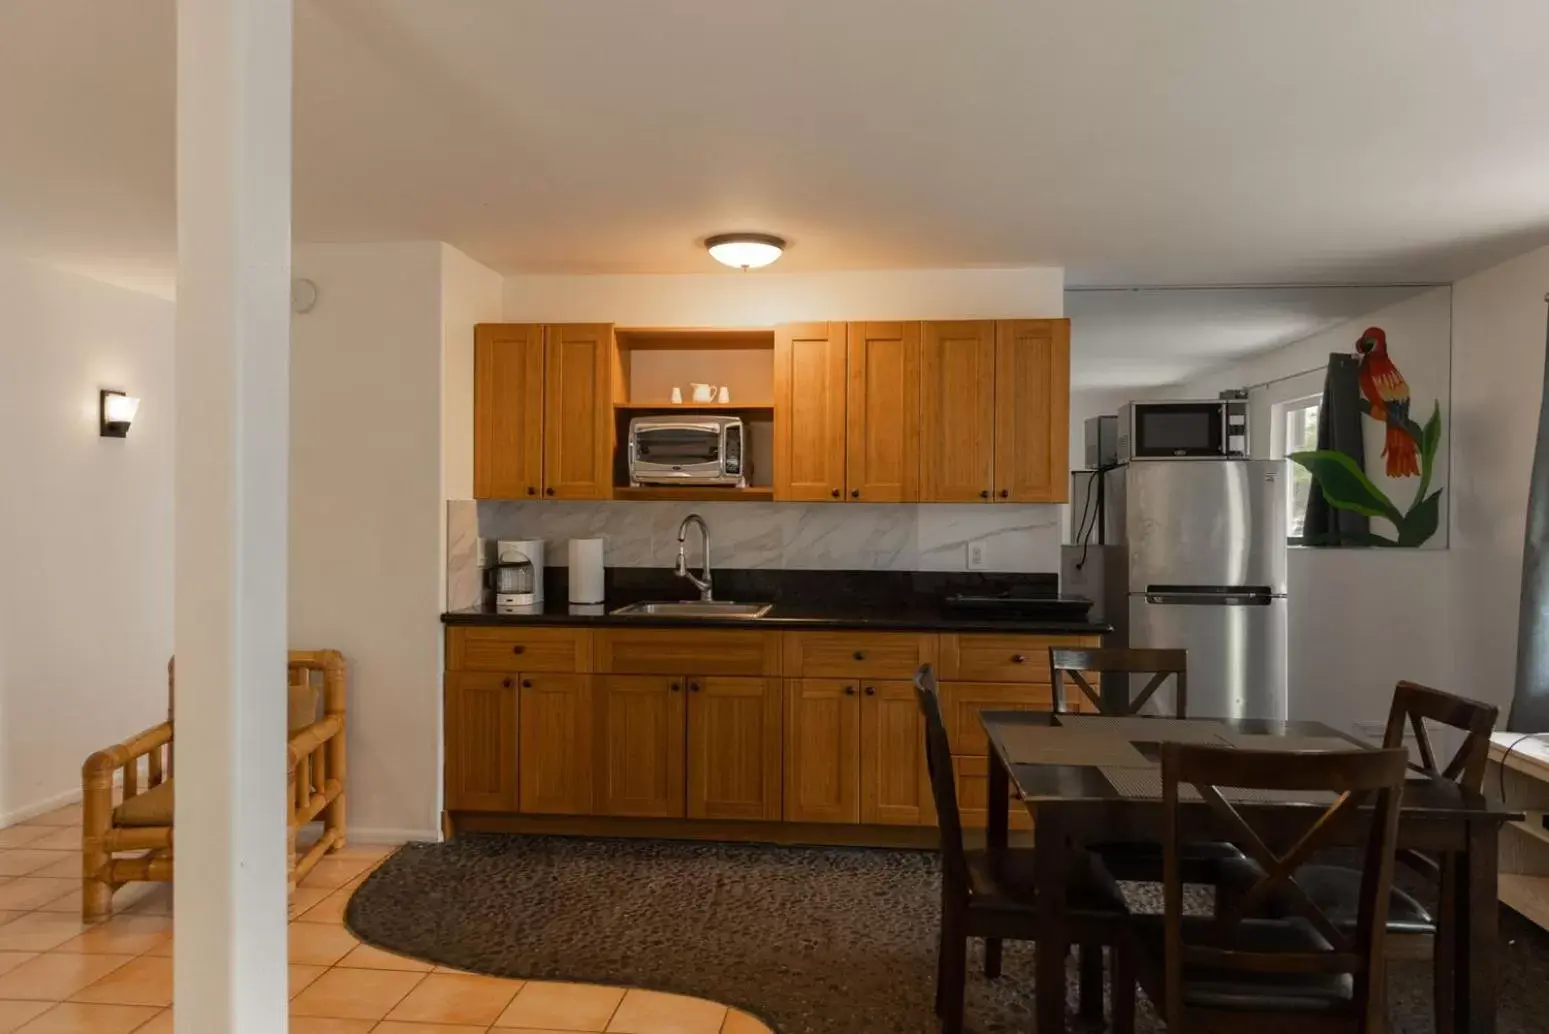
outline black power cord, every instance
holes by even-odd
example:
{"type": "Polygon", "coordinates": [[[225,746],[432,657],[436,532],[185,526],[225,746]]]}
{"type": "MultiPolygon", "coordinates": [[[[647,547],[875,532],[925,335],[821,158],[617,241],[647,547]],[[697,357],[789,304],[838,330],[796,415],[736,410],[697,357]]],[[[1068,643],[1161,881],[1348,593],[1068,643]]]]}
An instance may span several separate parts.
{"type": "Polygon", "coordinates": [[[1092,533],[1095,532],[1099,513],[1092,508],[1092,491],[1107,472],[1117,469],[1121,464],[1111,464],[1098,467],[1089,480],[1082,512],[1076,531],[1076,537],[1082,546],[1081,556],[1074,568],[1079,571],[1083,569],[1086,562],[1092,533]],[[1087,518],[1090,512],[1092,520],[1089,527],[1087,518]]]}
{"type": "Polygon", "coordinates": [[[1501,803],[1507,806],[1506,793],[1506,778],[1507,762],[1519,744],[1530,739],[1535,739],[1541,742],[1549,742],[1549,733],[1525,733],[1513,740],[1506,748],[1499,762],[1499,786],[1501,803]]]}

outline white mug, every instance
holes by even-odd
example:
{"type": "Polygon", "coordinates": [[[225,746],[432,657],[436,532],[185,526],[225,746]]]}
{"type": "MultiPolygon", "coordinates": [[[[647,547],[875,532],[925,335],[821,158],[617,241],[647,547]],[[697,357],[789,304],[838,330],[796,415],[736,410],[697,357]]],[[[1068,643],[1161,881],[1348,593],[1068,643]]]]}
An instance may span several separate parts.
{"type": "Polygon", "coordinates": [[[692,396],[692,401],[697,402],[710,402],[714,401],[715,395],[715,390],[712,385],[705,383],[697,383],[691,382],[692,396]]]}
{"type": "Polygon", "coordinates": [[[682,392],[680,387],[674,386],[671,391],[671,403],[681,404],[683,400],[682,392]]]}

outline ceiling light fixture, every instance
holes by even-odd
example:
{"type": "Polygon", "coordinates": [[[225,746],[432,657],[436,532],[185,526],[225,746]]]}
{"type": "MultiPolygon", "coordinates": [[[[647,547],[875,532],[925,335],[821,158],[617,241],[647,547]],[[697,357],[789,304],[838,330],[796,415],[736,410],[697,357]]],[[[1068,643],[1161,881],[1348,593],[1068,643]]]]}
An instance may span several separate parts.
{"type": "Polygon", "coordinates": [[[726,233],[712,236],[706,239],[705,244],[711,256],[725,265],[745,271],[769,265],[780,257],[786,245],[785,239],[773,235],[758,233],[726,233]]]}

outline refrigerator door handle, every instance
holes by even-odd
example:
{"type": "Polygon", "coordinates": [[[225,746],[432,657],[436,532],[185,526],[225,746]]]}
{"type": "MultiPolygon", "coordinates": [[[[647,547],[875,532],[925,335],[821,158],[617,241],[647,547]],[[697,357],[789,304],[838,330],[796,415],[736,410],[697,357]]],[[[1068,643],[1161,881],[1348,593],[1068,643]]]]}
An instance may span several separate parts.
{"type": "Polygon", "coordinates": [[[1275,598],[1267,593],[1247,591],[1238,593],[1230,592],[1147,592],[1144,597],[1147,603],[1161,605],[1231,606],[1267,606],[1275,598]]]}

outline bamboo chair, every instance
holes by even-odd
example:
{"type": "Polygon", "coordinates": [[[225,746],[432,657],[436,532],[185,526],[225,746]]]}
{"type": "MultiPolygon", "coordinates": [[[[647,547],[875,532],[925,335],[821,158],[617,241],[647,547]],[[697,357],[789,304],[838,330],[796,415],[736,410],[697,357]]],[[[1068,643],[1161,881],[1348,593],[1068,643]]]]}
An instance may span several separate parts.
{"type": "MultiPolygon", "coordinates": [[[[92,754],[83,765],[83,920],[96,921],[110,915],[114,891],[131,881],[169,882],[173,879],[174,799],[173,761],[175,672],[172,660],[168,663],[169,719],[118,745],[92,754]],[[122,802],[114,806],[114,783],[122,786],[122,802]]],[[[346,662],[337,650],[291,651],[288,656],[287,853],[288,885],[291,891],[325,854],[346,846],[346,662]],[[324,826],[320,838],[298,856],[296,839],[301,828],[320,817],[324,826]]]]}

